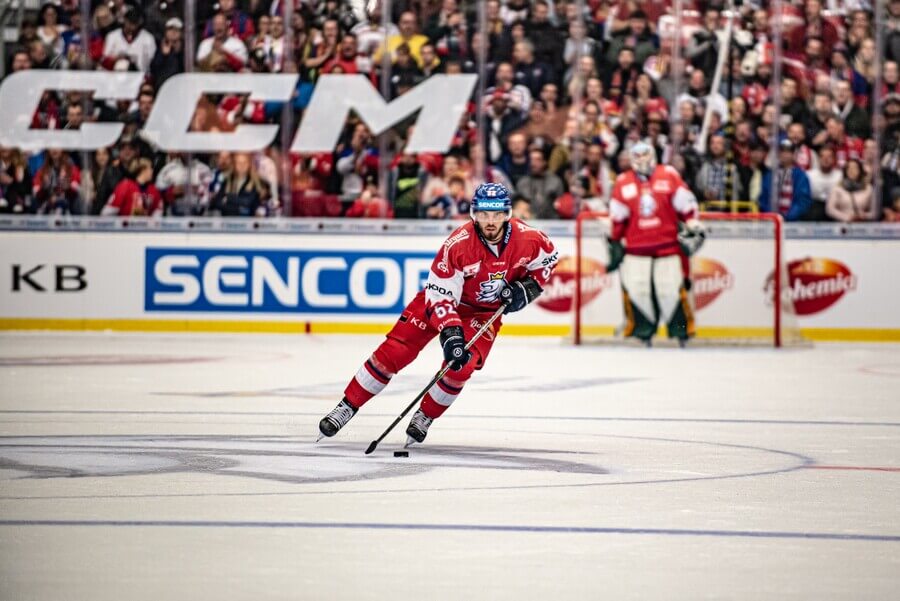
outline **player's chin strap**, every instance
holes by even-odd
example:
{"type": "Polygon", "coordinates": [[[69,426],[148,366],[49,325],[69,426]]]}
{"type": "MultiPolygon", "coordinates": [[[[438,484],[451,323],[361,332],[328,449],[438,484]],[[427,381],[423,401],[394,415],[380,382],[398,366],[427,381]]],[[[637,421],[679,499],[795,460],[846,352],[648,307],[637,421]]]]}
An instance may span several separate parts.
{"type": "MultiPolygon", "coordinates": [[[[448,362],[432,379],[428,384],[404,410],[377,439],[372,441],[368,448],[366,449],[365,454],[370,454],[375,450],[378,445],[439,380],[443,377],[452,365],[448,362]]],[[[503,302],[494,313],[476,332],[464,347],[467,352],[473,345],[491,326],[505,311],[507,307],[507,303],[503,302]]]]}

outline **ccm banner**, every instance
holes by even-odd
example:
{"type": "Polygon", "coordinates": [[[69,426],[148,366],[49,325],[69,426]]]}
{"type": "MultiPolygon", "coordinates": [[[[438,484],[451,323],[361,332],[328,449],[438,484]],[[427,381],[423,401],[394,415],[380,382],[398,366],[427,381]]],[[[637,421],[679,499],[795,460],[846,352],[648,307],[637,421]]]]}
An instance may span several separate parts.
{"type": "MultiPolygon", "coordinates": [[[[116,329],[118,321],[129,320],[131,329],[180,329],[204,321],[247,325],[249,331],[261,323],[368,324],[369,328],[334,328],[343,331],[373,331],[389,325],[405,303],[420,290],[443,235],[306,235],[266,234],[57,232],[6,232],[0,238],[0,270],[6,283],[0,289],[0,321],[4,327],[72,327],[80,319],[85,327],[116,329]]],[[[791,294],[799,328],[900,331],[900,316],[892,307],[900,287],[890,275],[900,248],[898,240],[822,240],[789,240],[787,244],[788,280],[784,294],[791,294]]],[[[760,260],[761,243],[751,240],[711,240],[694,262],[694,300],[699,326],[771,327],[771,263],[760,260]]],[[[563,335],[569,332],[574,291],[573,238],[555,237],[562,260],[540,302],[507,319],[510,332],[563,335]]],[[[617,277],[604,273],[601,262],[584,273],[583,288],[601,323],[613,326],[620,324],[621,306],[617,277]]]]}

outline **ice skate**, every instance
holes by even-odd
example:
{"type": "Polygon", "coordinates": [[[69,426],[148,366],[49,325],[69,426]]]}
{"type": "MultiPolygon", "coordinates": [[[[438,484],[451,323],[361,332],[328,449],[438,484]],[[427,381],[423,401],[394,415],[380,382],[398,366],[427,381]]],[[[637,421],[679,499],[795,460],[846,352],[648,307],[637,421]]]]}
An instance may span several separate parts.
{"type": "Polygon", "coordinates": [[[433,421],[433,419],[426,416],[419,408],[413,416],[406,430],[408,437],[406,445],[407,447],[414,443],[422,443],[426,437],[429,428],[433,421]]]}
{"type": "Polygon", "coordinates": [[[357,412],[359,409],[351,405],[346,399],[342,399],[333,410],[320,420],[319,425],[320,436],[318,437],[317,442],[324,437],[332,437],[340,431],[350,420],[357,412]]]}

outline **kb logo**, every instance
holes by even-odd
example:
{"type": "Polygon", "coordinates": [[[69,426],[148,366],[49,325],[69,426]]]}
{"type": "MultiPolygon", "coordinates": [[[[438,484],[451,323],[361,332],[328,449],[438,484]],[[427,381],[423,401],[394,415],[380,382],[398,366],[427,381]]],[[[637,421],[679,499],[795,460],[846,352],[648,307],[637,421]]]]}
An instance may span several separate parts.
{"type": "Polygon", "coordinates": [[[14,264],[12,268],[12,292],[19,292],[29,288],[38,292],[45,292],[49,290],[57,292],[77,292],[83,290],[88,286],[85,277],[86,271],[84,267],[77,265],[57,265],[49,266],[41,264],[33,267],[14,264]],[[52,267],[45,272],[44,267],[52,267]]]}

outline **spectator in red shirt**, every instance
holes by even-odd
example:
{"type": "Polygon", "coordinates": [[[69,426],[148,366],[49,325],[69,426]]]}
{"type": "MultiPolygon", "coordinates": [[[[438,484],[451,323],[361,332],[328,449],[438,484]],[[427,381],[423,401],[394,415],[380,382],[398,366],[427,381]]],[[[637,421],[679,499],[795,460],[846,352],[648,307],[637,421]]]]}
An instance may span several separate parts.
{"type": "Polygon", "coordinates": [[[825,143],[832,145],[835,149],[838,167],[843,169],[849,159],[863,160],[864,145],[861,139],[847,135],[843,121],[839,117],[833,116],[826,121],[826,129],[827,135],[825,143]]]}
{"type": "Polygon", "coordinates": [[[755,117],[760,117],[766,104],[771,99],[771,85],[772,65],[767,62],[762,62],[758,65],[756,76],[753,80],[745,85],[742,91],[741,96],[745,101],[751,114],[755,117]]]}
{"type": "Polygon", "coordinates": [[[815,153],[806,143],[806,131],[804,125],[799,122],[794,122],[789,125],[787,129],[787,137],[793,143],[795,150],[795,165],[805,171],[809,171],[817,166],[817,158],[815,153]]]}
{"type": "Polygon", "coordinates": [[[840,39],[838,32],[834,25],[822,17],[822,0],[806,0],[805,7],[805,24],[796,27],[786,36],[789,49],[799,52],[804,46],[804,42],[811,37],[821,38],[824,48],[824,56],[830,55],[831,50],[840,39]]]}
{"type": "Polygon", "coordinates": [[[153,183],[153,167],[150,159],[138,159],[132,163],[125,178],[117,185],[109,202],[103,209],[101,214],[109,216],[149,216],[158,217],[163,215],[163,203],[161,195],[153,183]]]}
{"type": "Polygon", "coordinates": [[[344,216],[351,217],[375,218],[390,219],[394,217],[393,210],[389,202],[378,194],[378,184],[377,179],[373,174],[366,177],[364,189],[360,195],[346,212],[344,216]]]}
{"type": "Polygon", "coordinates": [[[348,74],[355,74],[359,73],[357,45],[357,37],[352,33],[346,33],[338,45],[338,50],[336,54],[322,66],[322,73],[326,73],[338,72],[348,74]]]}
{"type": "Polygon", "coordinates": [[[69,155],[59,149],[49,149],[43,166],[36,172],[33,182],[33,191],[37,207],[37,212],[43,214],[80,214],[80,186],[81,176],[80,171],[69,155]]]}
{"type": "Polygon", "coordinates": [[[748,121],[743,119],[735,121],[734,141],[732,143],[732,151],[734,155],[736,163],[741,167],[751,167],[751,162],[750,151],[753,138],[752,124],[748,121]]]}
{"type": "Polygon", "coordinates": [[[92,27],[88,45],[88,52],[91,60],[98,63],[102,58],[106,35],[118,26],[114,16],[106,4],[100,4],[94,10],[92,20],[92,27]]]}

